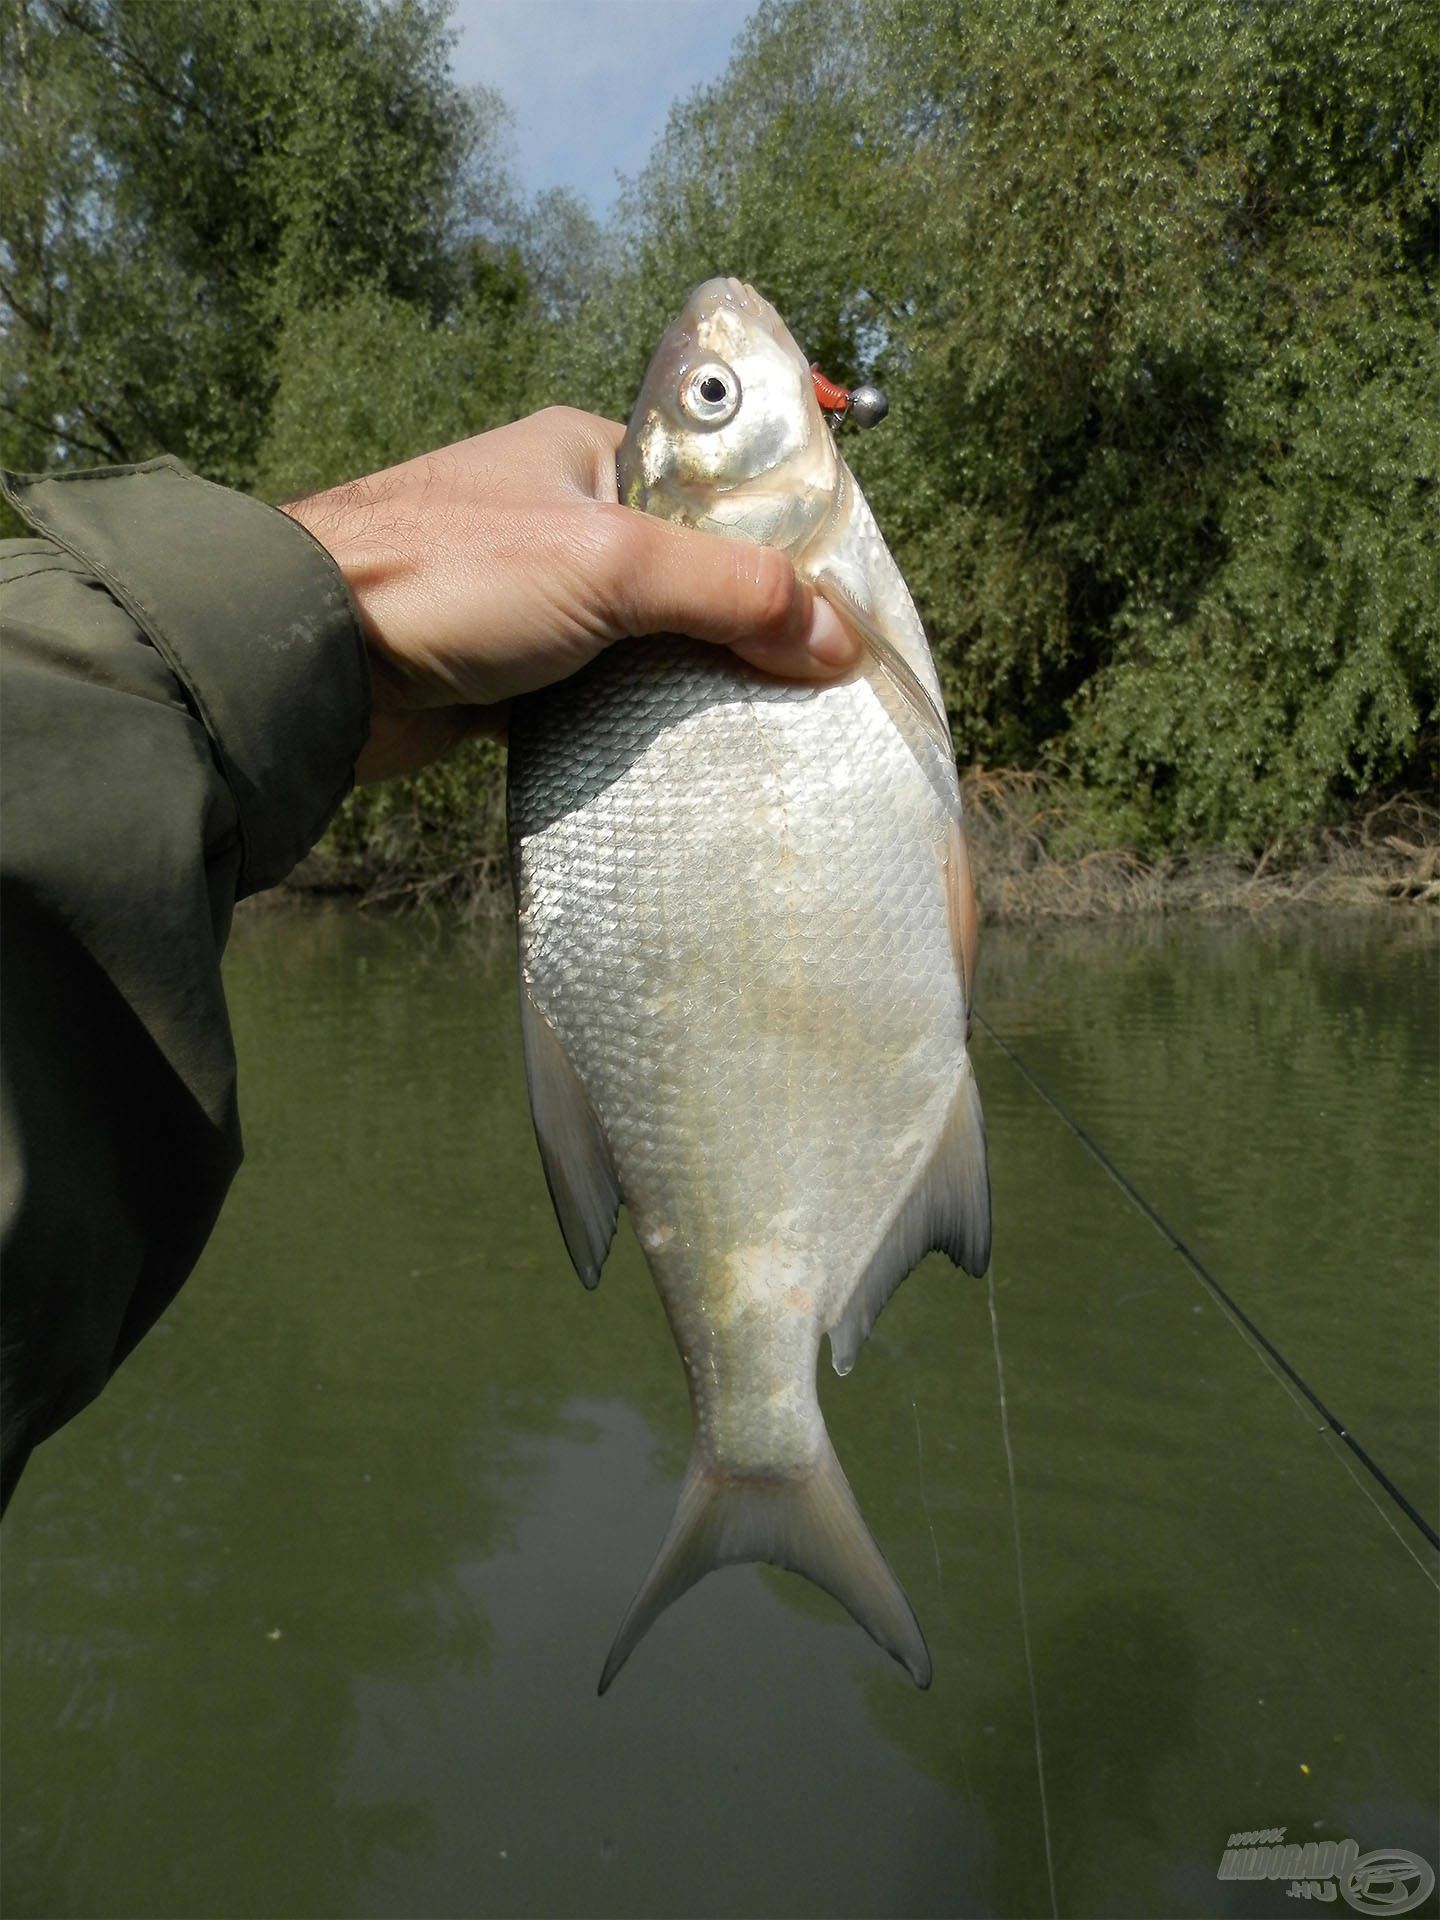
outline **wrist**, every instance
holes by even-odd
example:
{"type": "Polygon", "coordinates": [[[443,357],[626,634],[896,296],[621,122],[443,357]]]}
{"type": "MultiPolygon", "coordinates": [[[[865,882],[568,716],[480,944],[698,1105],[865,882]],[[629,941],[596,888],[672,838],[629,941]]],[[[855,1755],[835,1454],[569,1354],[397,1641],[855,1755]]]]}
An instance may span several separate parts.
{"type": "Polygon", "coordinates": [[[376,537],[376,505],[367,482],[362,480],[282,504],[278,509],[302,527],[328,555],[339,570],[359,614],[367,645],[374,651],[378,630],[374,602],[386,575],[387,561],[392,568],[396,551],[393,530],[387,543],[376,537]]]}

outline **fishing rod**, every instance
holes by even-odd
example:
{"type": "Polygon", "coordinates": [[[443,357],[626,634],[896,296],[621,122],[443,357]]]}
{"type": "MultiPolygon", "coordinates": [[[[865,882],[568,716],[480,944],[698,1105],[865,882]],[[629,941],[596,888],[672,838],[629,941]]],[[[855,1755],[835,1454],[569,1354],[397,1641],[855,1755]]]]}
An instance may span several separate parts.
{"type": "Polygon", "coordinates": [[[1339,1417],[1330,1408],[1181,1237],[1104,1150],[1041,1081],[977,1007],[972,1016],[998,1048],[1130,1200],[1313,1407],[1327,1425],[1434,1549],[1440,1550],[1440,1535],[1401,1491],[1339,1417]]]}

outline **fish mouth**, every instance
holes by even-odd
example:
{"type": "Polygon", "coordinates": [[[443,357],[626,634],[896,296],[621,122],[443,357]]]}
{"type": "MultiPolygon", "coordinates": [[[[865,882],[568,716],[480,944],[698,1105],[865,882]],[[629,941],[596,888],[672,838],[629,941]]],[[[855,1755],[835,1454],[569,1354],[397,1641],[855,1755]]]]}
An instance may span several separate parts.
{"type": "Polygon", "coordinates": [[[789,331],[775,310],[754,287],[732,276],[711,278],[696,287],[687,301],[679,321],[680,325],[693,324],[724,307],[743,315],[778,341],[789,342],[789,331]]]}

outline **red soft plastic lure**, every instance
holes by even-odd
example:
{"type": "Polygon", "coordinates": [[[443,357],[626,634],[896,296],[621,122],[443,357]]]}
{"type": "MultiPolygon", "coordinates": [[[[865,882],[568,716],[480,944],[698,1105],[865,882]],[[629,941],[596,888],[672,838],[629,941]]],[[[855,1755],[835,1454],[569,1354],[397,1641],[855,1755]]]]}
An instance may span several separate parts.
{"type": "Polygon", "coordinates": [[[811,363],[810,372],[819,406],[838,422],[845,419],[862,428],[872,428],[887,416],[888,400],[878,387],[868,383],[848,390],[826,377],[820,370],[818,363],[811,363]]]}
{"type": "Polygon", "coordinates": [[[842,414],[848,409],[850,402],[850,392],[829,379],[821,372],[818,363],[811,363],[810,371],[819,404],[824,411],[842,414]]]}

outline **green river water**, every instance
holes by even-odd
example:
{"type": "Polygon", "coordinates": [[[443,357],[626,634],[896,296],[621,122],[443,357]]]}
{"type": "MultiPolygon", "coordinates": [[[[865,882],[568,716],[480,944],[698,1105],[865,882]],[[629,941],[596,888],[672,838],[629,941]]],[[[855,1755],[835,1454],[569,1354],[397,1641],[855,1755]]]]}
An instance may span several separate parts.
{"type": "MultiPolygon", "coordinates": [[[[1436,1866],[1436,1557],[1419,1528],[982,1031],[974,1046],[991,1140],[996,1252],[988,1285],[927,1260],[887,1308],[851,1379],[821,1378],[836,1450],[927,1631],[937,1678],[923,1696],[826,1596],[772,1569],[732,1568],[705,1581],[661,1619],[603,1701],[594,1692],[605,1650],[667,1524],[689,1437],[683,1375],[640,1255],[624,1223],[599,1292],[586,1296],[568,1268],[528,1125],[509,944],[343,910],[261,914],[238,927],[228,961],[249,1157],[200,1271],[100,1401],[34,1458],[4,1526],[5,1915],[1279,1915],[1313,1911],[1278,1883],[1217,1879],[1229,1834],[1259,1828],[1417,1851],[1436,1866]]],[[[1439,957],[1433,921],[1394,914],[988,935],[979,1006],[997,1033],[1122,1169],[1431,1527],[1436,1526],[1439,957]]]]}

